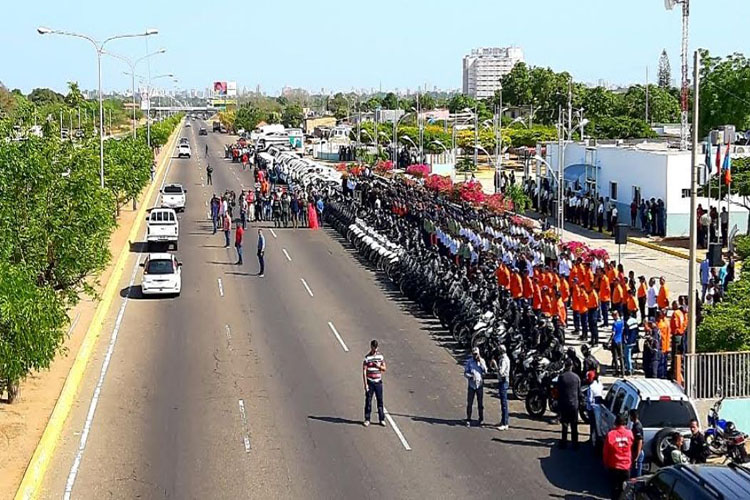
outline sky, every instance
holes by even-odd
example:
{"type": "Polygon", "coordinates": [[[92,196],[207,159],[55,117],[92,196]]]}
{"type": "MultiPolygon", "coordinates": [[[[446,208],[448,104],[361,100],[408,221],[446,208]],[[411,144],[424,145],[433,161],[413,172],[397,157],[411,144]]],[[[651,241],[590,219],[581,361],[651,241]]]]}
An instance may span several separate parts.
{"type": "MultiPolygon", "coordinates": [[[[670,58],[673,78],[679,82],[681,7],[666,11],[663,0],[461,0],[381,0],[374,2],[331,0],[320,2],[306,0],[258,1],[216,3],[203,0],[130,0],[122,3],[103,0],[37,0],[30,4],[15,1],[4,4],[0,25],[0,83],[27,92],[37,87],[48,87],[64,93],[67,81],[78,81],[83,90],[97,87],[96,51],[88,41],[69,37],[37,34],[37,26],[86,34],[96,39],[154,28],[160,30],[157,36],[111,41],[106,49],[134,59],[163,47],[167,52],[148,59],[151,75],[173,73],[180,82],[164,84],[181,88],[206,88],[215,80],[234,81],[253,90],[258,84],[264,92],[275,95],[285,86],[331,91],[371,88],[387,90],[423,87],[453,89],[461,87],[461,59],[474,47],[520,45],[528,64],[570,72],[577,81],[619,84],[643,83],[647,66],[651,82],[655,82],[659,55],[666,48],[670,58]]],[[[740,52],[750,55],[750,39],[745,35],[750,15],[746,0],[691,0],[690,49],[707,48],[714,56],[740,52]]],[[[102,66],[104,91],[130,89],[130,80],[123,62],[104,56],[102,66]]],[[[144,61],[136,71],[144,75],[148,69],[144,61]]]]}

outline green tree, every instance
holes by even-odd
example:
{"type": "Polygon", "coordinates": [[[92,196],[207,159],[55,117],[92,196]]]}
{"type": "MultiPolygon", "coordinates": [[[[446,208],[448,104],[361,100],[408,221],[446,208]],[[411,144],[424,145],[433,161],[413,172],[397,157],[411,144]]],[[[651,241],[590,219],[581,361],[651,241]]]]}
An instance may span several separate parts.
{"type": "MultiPolygon", "coordinates": [[[[731,183],[732,203],[748,210],[748,219],[747,234],[750,234],[750,157],[736,158],[731,160],[731,183]]],[[[721,190],[721,200],[725,200],[728,190],[725,184],[723,175],[717,176],[713,175],[711,178],[708,186],[710,197],[714,199],[719,199],[719,193],[721,190]]],[[[703,189],[699,195],[706,196],[705,189],[703,189]]],[[[711,164],[712,170],[715,170],[715,165],[711,164]]]]}
{"type": "Polygon", "coordinates": [[[129,135],[121,139],[109,139],[105,141],[105,186],[112,192],[118,213],[121,205],[137,197],[142,190],[148,183],[150,176],[150,169],[152,162],[152,155],[147,145],[142,139],[134,139],[129,135]]]}
{"type": "Polygon", "coordinates": [[[302,107],[298,104],[288,104],[284,109],[281,117],[281,121],[284,126],[289,128],[294,127],[300,127],[304,119],[304,115],[302,107]]]}
{"type": "MultiPolygon", "coordinates": [[[[674,123],[679,122],[680,116],[680,105],[679,101],[669,90],[653,85],[648,86],[649,123],[674,123]]],[[[645,118],[646,108],[646,96],[645,87],[640,85],[635,85],[630,87],[624,96],[624,103],[625,113],[632,118],[645,118]]]]}
{"type": "Polygon", "coordinates": [[[703,321],[698,328],[697,343],[697,349],[701,352],[745,351],[750,350],[750,305],[750,266],[743,266],[738,280],[731,284],[722,301],[705,309],[703,321]]]}
{"type": "Polygon", "coordinates": [[[586,133],[592,137],[605,139],[655,138],[656,134],[643,119],[633,118],[626,116],[605,117],[593,118],[586,128],[586,133]]]}
{"type": "Polygon", "coordinates": [[[399,107],[399,103],[398,98],[393,92],[389,92],[382,100],[382,107],[385,109],[396,109],[399,107]]]}
{"type": "Polygon", "coordinates": [[[723,125],[732,124],[739,130],[745,130],[750,129],[750,60],[738,52],[723,59],[716,57],[711,57],[708,51],[701,50],[700,111],[700,123],[701,135],[705,135],[711,130],[723,125]]]}
{"type": "Polygon", "coordinates": [[[69,81],[68,86],[69,92],[65,98],[65,102],[68,106],[72,108],[76,108],[84,102],[85,100],[80,90],[77,82],[69,81]]]}
{"type": "Polygon", "coordinates": [[[234,124],[237,130],[242,129],[246,131],[251,131],[255,129],[261,121],[268,121],[268,113],[254,106],[243,106],[236,110],[234,124]]]}
{"type": "Polygon", "coordinates": [[[473,111],[476,105],[476,101],[472,97],[462,94],[455,94],[448,102],[448,108],[450,112],[454,114],[462,112],[467,108],[473,111]]]}
{"type": "Polygon", "coordinates": [[[585,117],[591,118],[616,116],[622,114],[624,109],[622,97],[603,87],[598,86],[594,88],[583,88],[578,91],[578,100],[585,110],[585,117]]]}
{"type": "Polygon", "coordinates": [[[531,73],[529,68],[525,63],[521,62],[515,65],[509,73],[502,77],[502,92],[504,105],[511,104],[517,106],[533,104],[531,73]]]}
{"type": "Polygon", "coordinates": [[[328,99],[327,106],[328,111],[331,111],[337,119],[341,119],[347,116],[349,109],[349,103],[346,97],[340,92],[334,95],[333,98],[328,99]]]}
{"type": "Polygon", "coordinates": [[[62,104],[64,101],[64,96],[50,89],[44,88],[36,88],[28,95],[28,99],[37,106],[42,106],[46,104],[62,104]]]}

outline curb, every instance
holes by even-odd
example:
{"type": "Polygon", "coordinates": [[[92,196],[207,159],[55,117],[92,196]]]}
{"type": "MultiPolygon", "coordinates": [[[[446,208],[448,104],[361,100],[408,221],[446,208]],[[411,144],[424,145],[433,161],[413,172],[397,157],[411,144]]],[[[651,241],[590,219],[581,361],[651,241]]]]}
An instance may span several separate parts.
{"type": "MultiPolygon", "coordinates": [[[[158,182],[153,181],[149,186],[139,208],[127,239],[120,251],[114,267],[102,294],[102,298],[95,311],[90,324],[78,351],[44,431],[27,467],[15,496],[15,500],[24,500],[37,498],[40,493],[41,485],[55,449],[62,433],[63,427],[78,393],[82,379],[115,295],[130,253],[128,247],[137,235],[141,227],[148,202],[151,198],[158,182]]],[[[181,121],[165,147],[171,152],[181,129],[181,121]]],[[[162,175],[172,153],[163,155],[155,179],[162,175]]]]}
{"type": "MultiPolygon", "coordinates": [[[[628,242],[648,248],[654,250],[687,260],[690,260],[689,254],[680,251],[667,248],[663,246],[648,242],[632,237],[628,237],[628,242]]],[[[696,256],[696,262],[699,263],[702,261],[696,256]]]]}

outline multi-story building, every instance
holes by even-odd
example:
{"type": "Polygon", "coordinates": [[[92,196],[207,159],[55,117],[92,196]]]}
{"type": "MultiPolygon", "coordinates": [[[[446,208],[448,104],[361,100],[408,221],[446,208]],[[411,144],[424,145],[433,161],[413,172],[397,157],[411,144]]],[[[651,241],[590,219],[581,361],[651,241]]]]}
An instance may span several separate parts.
{"type": "Polygon", "coordinates": [[[523,50],[518,47],[487,47],[485,48],[472,49],[471,53],[463,57],[463,93],[475,98],[485,98],[492,97],[496,90],[500,89],[500,81],[502,77],[510,72],[515,64],[523,61],[523,50]]]}

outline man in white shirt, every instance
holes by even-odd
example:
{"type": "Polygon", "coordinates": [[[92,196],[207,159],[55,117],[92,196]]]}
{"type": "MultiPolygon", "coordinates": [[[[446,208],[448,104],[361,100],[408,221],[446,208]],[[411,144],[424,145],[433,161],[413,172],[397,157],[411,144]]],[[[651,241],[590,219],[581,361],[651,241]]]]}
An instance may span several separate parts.
{"type": "Polygon", "coordinates": [[[649,287],[647,291],[647,303],[648,313],[649,319],[654,319],[658,308],[657,299],[660,288],[659,284],[655,278],[651,278],[649,281],[649,287]]]}
{"type": "Polygon", "coordinates": [[[507,395],[510,371],[510,362],[505,346],[501,344],[498,348],[498,357],[497,361],[493,359],[491,364],[497,369],[498,377],[498,384],[499,396],[501,404],[501,415],[500,422],[497,428],[502,431],[508,429],[509,425],[509,421],[508,400],[507,395]]]}

